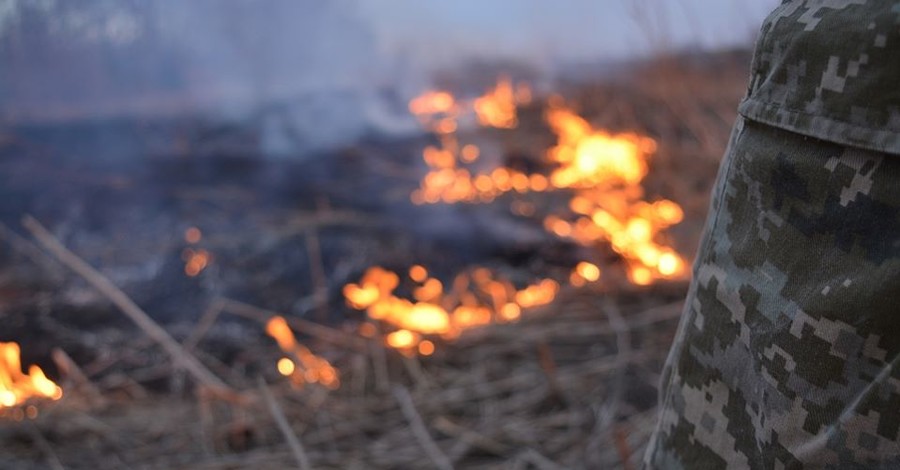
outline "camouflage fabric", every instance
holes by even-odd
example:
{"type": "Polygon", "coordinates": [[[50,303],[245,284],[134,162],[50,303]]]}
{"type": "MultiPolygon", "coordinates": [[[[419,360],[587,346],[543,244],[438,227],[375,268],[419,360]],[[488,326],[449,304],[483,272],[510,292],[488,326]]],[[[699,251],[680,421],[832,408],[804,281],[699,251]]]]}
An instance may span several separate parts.
{"type": "MultiPolygon", "coordinates": [[[[896,155],[897,109],[890,104],[900,87],[900,71],[894,71],[888,87],[887,71],[861,67],[852,75],[845,66],[844,94],[828,90],[828,66],[818,44],[805,34],[808,28],[832,27],[837,35],[853,26],[838,26],[833,14],[854,12],[845,21],[886,25],[900,17],[896,2],[834,1],[786,1],[766,22],[755,59],[749,99],[745,100],[717,179],[707,226],[693,270],[693,279],[680,325],[663,374],[659,421],[645,455],[645,468],[658,469],[900,468],[900,155],[896,155]],[[871,100],[880,88],[887,100],[871,100]],[[806,60],[801,45],[813,54],[806,60]],[[810,114],[790,111],[800,106],[810,114]],[[861,87],[850,93],[852,82],[861,87]]],[[[894,34],[887,39],[898,52],[900,23],[892,23],[894,34]]],[[[831,29],[819,36],[833,44],[831,29]]],[[[897,53],[888,67],[900,67],[897,53]]],[[[872,51],[868,63],[883,57],[872,51]]],[[[851,47],[868,48],[861,39],[851,47]]],[[[838,54],[838,63],[846,65],[845,56],[838,54]]]]}
{"type": "Polygon", "coordinates": [[[770,468],[871,468],[876,464],[900,468],[900,297],[900,160],[894,156],[825,142],[750,121],[739,121],[716,186],[710,220],[694,270],[694,279],[663,378],[660,422],[646,456],[649,468],[679,469],[770,468]]]}
{"type": "Polygon", "coordinates": [[[750,119],[821,139],[874,150],[900,154],[900,10],[900,2],[884,0],[790,0],[784,2],[765,20],[757,43],[748,95],[739,108],[740,113],[750,119]]]}

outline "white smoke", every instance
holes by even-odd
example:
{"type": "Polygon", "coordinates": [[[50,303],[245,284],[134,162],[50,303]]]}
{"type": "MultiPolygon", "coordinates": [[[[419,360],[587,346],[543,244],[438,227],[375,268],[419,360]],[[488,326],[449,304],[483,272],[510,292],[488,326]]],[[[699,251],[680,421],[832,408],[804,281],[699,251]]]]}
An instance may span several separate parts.
{"type": "Polygon", "coordinates": [[[0,117],[12,121],[200,114],[255,121],[262,126],[263,149],[271,153],[289,153],[346,143],[367,132],[407,132],[413,124],[391,101],[404,101],[415,71],[394,69],[392,61],[379,56],[376,41],[353,0],[268,0],[264,2],[244,0],[159,0],[152,2],[128,2],[105,0],[11,0],[0,16],[0,41],[10,46],[0,49],[0,84],[0,117]]]}

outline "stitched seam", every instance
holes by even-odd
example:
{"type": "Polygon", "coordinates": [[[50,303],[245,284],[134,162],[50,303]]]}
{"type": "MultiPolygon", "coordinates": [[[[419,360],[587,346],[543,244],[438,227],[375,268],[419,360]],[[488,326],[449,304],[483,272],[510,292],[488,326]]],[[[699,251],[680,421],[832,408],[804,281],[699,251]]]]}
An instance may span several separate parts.
{"type": "Polygon", "coordinates": [[[794,108],[788,106],[784,106],[778,103],[751,98],[743,102],[751,105],[756,104],[765,107],[769,107],[774,108],[775,111],[784,111],[808,117],[820,119],[827,119],[839,124],[855,129],[877,132],[887,132],[900,134],[900,129],[882,128],[853,124],[841,119],[830,118],[830,117],[813,114],[794,108]]]}

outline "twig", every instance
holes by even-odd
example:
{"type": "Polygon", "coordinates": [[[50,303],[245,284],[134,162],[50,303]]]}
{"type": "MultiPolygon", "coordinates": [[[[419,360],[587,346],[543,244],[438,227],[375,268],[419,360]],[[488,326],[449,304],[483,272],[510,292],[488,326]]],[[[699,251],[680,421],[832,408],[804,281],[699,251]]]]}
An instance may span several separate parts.
{"type": "Polygon", "coordinates": [[[25,216],[23,224],[41,244],[65,265],[81,276],[112,302],[128,317],[152,339],[160,345],[175,362],[183,367],[203,386],[226,395],[235,395],[234,391],[216,376],[192,355],[186,351],[161,327],[107,278],[65,247],[35,219],[30,216],[25,216]]]}
{"type": "MultiPolygon", "coordinates": [[[[587,450],[600,449],[608,445],[610,431],[609,428],[619,412],[619,406],[625,387],[625,376],[629,363],[628,357],[632,355],[631,346],[631,333],[618,307],[608,297],[603,300],[603,310],[606,314],[609,324],[616,334],[616,353],[613,374],[609,379],[612,383],[611,389],[604,403],[596,412],[599,416],[587,444],[587,450]]],[[[616,450],[624,468],[630,468],[630,453],[624,453],[621,448],[617,445],[616,450]]],[[[613,433],[612,440],[618,445],[618,435],[613,433]]]]}
{"type": "Polygon", "coordinates": [[[65,468],[62,464],[49,442],[48,442],[39,429],[33,422],[29,421],[29,425],[27,427],[36,444],[45,455],[49,467],[55,470],[64,470],[65,468]]]}
{"type": "Polygon", "coordinates": [[[313,308],[316,313],[316,319],[321,322],[327,321],[327,312],[326,308],[328,299],[328,279],[325,271],[318,234],[314,228],[306,232],[305,241],[311,275],[313,282],[313,308]]]}
{"type": "Polygon", "coordinates": [[[187,338],[182,343],[184,349],[191,352],[202,339],[218,318],[223,309],[223,302],[221,298],[216,298],[209,306],[187,338]]]}
{"type": "Polygon", "coordinates": [[[438,417],[432,423],[435,428],[448,435],[456,437],[479,449],[501,456],[505,454],[508,450],[508,446],[493,439],[466,428],[443,417],[438,417]]]}
{"type": "Polygon", "coordinates": [[[613,435],[616,449],[622,463],[622,470],[633,470],[633,466],[631,462],[631,456],[633,453],[631,447],[627,441],[627,431],[621,426],[617,426],[613,431],[613,435]]]}
{"type": "MultiPolygon", "coordinates": [[[[527,389],[533,387],[536,379],[534,372],[522,372],[493,381],[480,383],[476,387],[470,384],[456,387],[446,387],[430,396],[430,406],[451,406],[500,395],[511,391],[527,389]]],[[[627,357],[599,358],[589,362],[558,369],[558,380],[561,385],[574,380],[585,380],[589,377],[601,375],[620,367],[623,360],[631,363],[653,357],[652,352],[647,350],[632,351],[627,357]]]]}
{"type": "MultiPolygon", "coordinates": [[[[350,348],[363,353],[367,350],[366,341],[362,338],[351,335],[336,329],[305,320],[292,317],[285,317],[290,326],[299,331],[327,342],[350,348]]],[[[277,312],[257,307],[231,299],[221,299],[223,310],[231,314],[255,320],[265,324],[272,317],[281,315],[277,312]]]]}
{"type": "Polygon", "coordinates": [[[537,343],[537,349],[539,364],[547,379],[552,393],[561,399],[565,399],[564,395],[562,394],[557,372],[558,368],[554,359],[553,354],[547,342],[542,340],[537,343]]]}
{"type": "Polygon", "coordinates": [[[281,408],[272,395],[268,387],[260,376],[258,383],[258,387],[264,400],[267,404],[269,410],[276,422],[277,426],[287,442],[296,461],[300,470],[308,470],[312,468],[307,455],[300,441],[291,428],[281,408]]]}
{"type": "Polygon", "coordinates": [[[368,347],[373,366],[373,374],[375,378],[375,383],[376,389],[380,392],[387,392],[390,387],[390,381],[386,350],[384,343],[378,338],[382,337],[380,329],[376,328],[377,335],[370,340],[368,347]]]}
{"type": "Polygon", "coordinates": [[[629,358],[631,355],[631,332],[618,307],[607,297],[603,302],[605,310],[610,326],[615,330],[617,347],[616,354],[617,365],[616,363],[614,382],[612,396],[607,399],[606,414],[601,422],[601,428],[605,428],[615,417],[621,396],[625,387],[625,376],[629,363],[629,358]]]}
{"type": "Polygon", "coordinates": [[[214,444],[209,431],[213,426],[213,415],[210,400],[201,394],[196,395],[199,418],[197,425],[198,425],[199,442],[202,452],[207,455],[212,455],[214,444]]]}
{"type": "Polygon", "coordinates": [[[30,259],[37,265],[42,267],[54,281],[58,281],[62,279],[61,267],[56,261],[48,256],[29,240],[21,236],[1,222],[0,223],[0,239],[5,239],[10,245],[14,249],[30,259]]]}
{"type": "Polygon", "coordinates": [[[54,348],[51,353],[52,358],[61,373],[76,383],[76,387],[80,388],[87,396],[90,404],[101,406],[107,402],[99,390],[87,377],[80,368],[65,351],[59,348],[54,348]]]}
{"type": "Polygon", "coordinates": [[[426,388],[430,386],[430,381],[424,372],[421,364],[417,356],[407,357],[404,354],[402,361],[407,371],[415,381],[417,390],[418,389],[426,388]]]}
{"type": "Polygon", "coordinates": [[[318,210],[314,212],[296,212],[289,214],[287,224],[281,229],[273,231],[273,235],[279,238],[285,238],[319,228],[330,226],[369,226],[376,225],[381,222],[377,218],[359,212],[331,210],[325,211],[318,210]]]}
{"type": "Polygon", "coordinates": [[[350,361],[350,366],[351,372],[349,375],[352,379],[349,389],[353,391],[353,395],[361,397],[365,394],[366,381],[367,375],[367,359],[365,355],[361,354],[354,354],[350,361]]]}
{"type": "Polygon", "coordinates": [[[400,406],[404,416],[409,424],[414,435],[421,446],[435,466],[442,470],[453,470],[453,464],[449,459],[441,450],[433,440],[416,408],[408,391],[405,387],[399,386],[395,386],[392,390],[394,396],[400,406]]]}
{"type": "Polygon", "coordinates": [[[532,448],[529,448],[520,454],[521,458],[531,463],[540,470],[563,470],[564,468],[543,455],[532,448]]]}

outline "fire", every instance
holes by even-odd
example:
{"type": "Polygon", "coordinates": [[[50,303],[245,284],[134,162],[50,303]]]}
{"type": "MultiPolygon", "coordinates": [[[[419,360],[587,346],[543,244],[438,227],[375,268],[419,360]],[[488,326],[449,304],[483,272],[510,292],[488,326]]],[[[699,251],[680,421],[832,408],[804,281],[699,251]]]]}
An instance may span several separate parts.
{"type": "Polygon", "coordinates": [[[609,187],[617,185],[635,185],[640,183],[648,172],[647,156],[655,151],[657,144],[651,139],[634,134],[611,135],[601,131],[596,131],[582,118],[566,108],[558,107],[551,107],[546,114],[547,121],[559,140],[558,144],[547,152],[548,159],[560,166],[551,175],[551,183],[558,188],[587,187],[609,187]]]}
{"type": "MultiPolygon", "coordinates": [[[[409,107],[440,139],[441,145],[425,148],[423,159],[430,169],[410,198],[416,204],[453,203],[488,203],[507,193],[539,193],[547,191],[567,191],[572,194],[569,204],[570,214],[552,214],[544,217],[544,228],[559,237],[569,238],[586,247],[606,242],[625,260],[629,281],[639,285],[648,285],[657,280],[679,278],[686,273],[686,261],[666,242],[665,229],[682,221],[683,213],[679,205],[670,200],[646,201],[641,184],[649,171],[649,158],[656,150],[656,141],[635,133],[612,134],[595,128],[586,120],[554,98],[550,100],[545,118],[550,128],[557,136],[557,144],[546,152],[545,160],[554,167],[549,175],[524,173],[510,168],[500,167],[479,175],[464,166],[479,159],[480,149],[472,144],[460,145],[454,132],[456,120],[466,107],[447,92],[429,92],[413,101],[409,107]],[[445,125],[449,119],[454,125],[445,125]]],[[[522,87],[515,88],[509,79],[501,79],[493,89],[475,100],[472,107],[483,126],[510,128],[517,126],[516,106],[530,97],[530,90],[522,87]]],[[[599,280],[599,267],[595,270],[582,263],[570,275],[570,283],[579,286],[599,280]]],[[[516,200],[511,206],[514,213],[528,217],[535,214],[534,204],[516,200]]]]}
{"type": "Polygon", "coordinates": [[[283,375],[291,378],[293,383],[300,385],[307,383],[318,383],[330,389],[337,389],[340,385],[338,372],[328,361],[314,354],[306,347],[298,343],[292,331],[283,317],[275,316],[266,324],[266,332],[275,339],[279,346],[289,357],[281,358],[277,364],[278,371],[283,375]]]}
{"type": "Polygon", "coordinates": [[[400,277],[395,273],[376,266],[368,269],[359,282],[345,285],[343,292],[348,304],[355,308],[366,311],[369,318],[383,322],[397,328],[385,338],[386,344],[397,349],[410,351],[415,349],[425,356],[434,353],[434,343],[424,339],[424,335],[439,335],[447,339],[455,338],[466,329],[495,322],[507,322],[519,319],[523,309],[544,305],[552,302],[558,292],[559,284],[548,278],[518,291],[510,282],[496,279],[489,269],[479,268],[457,275],[448,290],[422,266],[417,265],[409,270],[409,281],[415,286],[412,290],[412,300],[397,296],[394,292],[400,283],[400,277]]]}
{"type": "Polygon", "coordinates": [[[518,92],[513,87],[512,81],[507,77],[502,77],[494,88],[474,101],[473,107],[480,124],[484,126],[509,129],[514,128],[518,125],[517,112],[517,98],[530,101],[530,90],[525,88],[518,92]]]}
{"type": "Polygon", "coordinates": [[[436,134],[440,140],[440,145],[426,147],[423,151],[423,159],[430,169],[420,187],[410,198],[417,204],[472,202],[490,202],[500,195],[513,190],[520,192],[544,190],[548,186],[542,178],[532,179],[524,173],[500,167],[490,174],[475,174],[464,166],[475,162],[479,159],[481,151],[475,144],[459,145],[456,135],[459,120],[463,115],[474,114],[481,126],[510,129],[518,126],[517,105],[531,101],[531,91],[525,83],[514,86],[510,78],[501,78],[492,90],[470,102],[460,101],[447,92],[429,91],[411,101],[409,108],[426,129],[436,134]]]}
{"type": "Polygon", "coordinates": [[[683,210],[674,201],[662,200],[651,203],[644,200],[644,192],[640,184],[649,170],[648,159],[656,149],[656,143],[651,139],[633,133],[611,134],[596,130],[585,120],[565,107],[555,103],[547,110],[546,118],[551,128],[558,136],[558,144],[547,152],[547,158],[558,166],[550,175],[551,184],[556,188],[573,190],[574,194],[570,202],[570,209],[575,215],[569,220],[556,216],[548,216],[545,220],[545,228],[559,236],[570,238],[585,245],[606,241],[627,262],[629,279],[635,284],[646,285],[658,279],[675,278],[684,274],[686,263],[675,250],[661,242],[663,230],[683,220],[683,210]]]}
{"type": "Polygon", "coordinates": [[[421,116],[443,114],[448,114],[454,111],[457,107],[456,100],[453,95],[447,92],[439,91],[430,91],[412,100],[409,105],[409,109],[411,113],[417,116],[421,116]]]}
{"type": "Polygon", "coordinates": [[[27,374],[23,373],[21,368],[20,351],[19,345],[14,342],[4,343],[0,342],[0,411],[26,403],[31,398],[47,398],[53,400],[59,400],[63,394],[62,389],[45,375],[41,368],[36,365],[30,366],[27,374]]]}
{"type": "MultiPolygon", "coordinates": [[[[469,103],[443,91],[430,91],[411,101],[410,110],[440,143],[424,148],[422,158],[429,169],[410,199],[417,204],[454,203],[489,203],[506,194],[535,194],[559,190],[571,195],[565,212],[542,216],[545,230],[586,246],[609,244],[623,259],[629,281],[637,285],[648,285],[658,280],[683,277],[687,263],[668,243],[664,231],[683,219],[681,206],[670,200],[646,201],[642,184],[649,171],[649,162],[657,147],[655,140],[635,133],[612,133],[597,129],[555,97],[550,99],[544,117],[558,142],[544,153],[545,163],[552,168],[547,174],[527,173],[504,166],[477,173],[473,168],[482,155],[479,146],[461,142],[457,132],[461,117],[473,113],[481,126],[510,129],[518,125],[517,105],[531,101],[531,88],[502,77],[491,90],[469,103]]],[[[343,294],[351,307],[366,311],[370,319],[384,322],[397,328],[385,338],[388,345],[403,350],[420,349],[432,353],[433,344],[424,346],[423,334],[453,338],[466,328],[498,321],[516,321],[524,309],[552,302],[560,284],[548,279],[517,291],[510,283],[493,279],[489,271],[481,269],[459,275],[448,288],[431,276],[423,266],[415,265],[407,275],[416,284],[409,299],[393,294],[400,283],[399,275],[375,266],[366,272],[358,284],[346,284],[343,294]]],[[[576,287],[599,281],[603,275],[599,265],[583,261],[574,266],[567,282],[576,287]]],[[[536,217],[538,205],[520,198],[510,204],[513,212],[524,217],[536,217]]]]}

